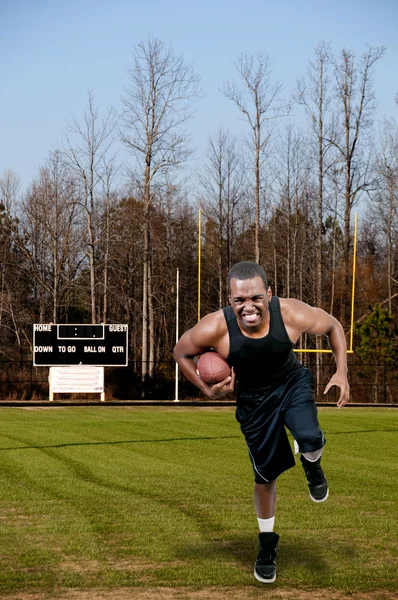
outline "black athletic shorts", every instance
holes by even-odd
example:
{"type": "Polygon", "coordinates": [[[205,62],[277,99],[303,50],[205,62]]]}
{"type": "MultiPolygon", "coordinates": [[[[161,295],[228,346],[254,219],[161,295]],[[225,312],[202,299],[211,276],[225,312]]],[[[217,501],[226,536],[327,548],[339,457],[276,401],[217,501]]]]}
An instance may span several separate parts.
{"type": "Polygon", "coordinates": [[[309,452],[317,450],[323,447],[325,443],[325,438],[319,426],[314,396],[314,380],[312,372],[301,366],[281,383],[272,387],[259,390],[240,390],[238,394],[236,416],[247,444],[256,482],[261,483],[271,482],[282,473],[295,465],[294,456],[290,445],[285,426],[289,429],[299,448],[300,452],[309,452]]]}

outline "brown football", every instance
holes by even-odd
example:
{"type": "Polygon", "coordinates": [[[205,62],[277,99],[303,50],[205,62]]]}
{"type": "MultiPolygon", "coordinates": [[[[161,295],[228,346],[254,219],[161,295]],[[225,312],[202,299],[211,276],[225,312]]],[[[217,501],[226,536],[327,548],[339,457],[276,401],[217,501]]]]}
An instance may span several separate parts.
{"type": "Polygon", "coordinates": [[[224,358],[218,353],[214,351],[209,351],[201,355],[197,364],[197,368],[201,379],[210,385],[213,385],[222,381],[231,375],[231,370],[225,358],[224,358]]]}

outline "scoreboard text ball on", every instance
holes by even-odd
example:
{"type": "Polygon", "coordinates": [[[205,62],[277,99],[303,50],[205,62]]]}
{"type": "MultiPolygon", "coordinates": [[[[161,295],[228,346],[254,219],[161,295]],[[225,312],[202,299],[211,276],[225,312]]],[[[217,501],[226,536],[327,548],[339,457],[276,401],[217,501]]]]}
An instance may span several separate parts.
{"type": "Polygon", "coordinates": [[[61,325],[57,324],[33,324],[33,366],[65,366],[76,365],[99,366],[127,366],[128,362],[127,344],[128,340],[128,326],[123,324],[92,324],[88,325],[76,324],[61,325]]]}

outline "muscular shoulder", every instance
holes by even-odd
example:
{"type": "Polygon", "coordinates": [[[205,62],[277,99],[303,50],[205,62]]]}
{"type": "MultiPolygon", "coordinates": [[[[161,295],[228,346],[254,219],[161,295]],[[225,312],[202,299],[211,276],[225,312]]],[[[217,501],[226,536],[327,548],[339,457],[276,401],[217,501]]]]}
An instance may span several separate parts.
{"type": "Polygon", "coordinates": [[[281,311],[285,324],[292,325],[298,325],[308,320],[308,317],[312,315],[313,311],[313,307],[299,300],[291,298],[280,298],[280,303],[281,311]]]}
{"type": "Polygon", "coordinates": [[[193,327],[182,335],[178,344],[187,354],[195,355],[203,352],[210,348],[218,349],[223,340],[227,335],[227,327],[223,311],[220,310],[213,313],[210,313],[204,317],[193,327]]]}
{"type": "Polygon", "coordinates": [[[208,341],[208,345],[213,348],[215,348],[219,340],[224,336],[227,331],[227,323],[226,323],[223,310],[217,310],[216,312],[210,313],[201,319],[195,327],[196,333],[208,341]]]}
{"type": "Polygon", "coordinates": [[[286,327],[293,330],[299,334],[310,331],[319,319],[326,320],[327,322],[329,315],[323,310],[312,306],[294,298],[281,298],[280,301],[282,317],[286,327]]]}
{"type": "Polygon", "coordinates": [[[224,334],[227,330],[226,322],[223,311],[222,309],[215,312],[208,314],[201,319],[195,327],[195,328],[202,335],[206,334],[217,337],[224,334]]]}
{"type": "Polygon", "coordinates": [[[313,333],[326,334],[331,328],[334,318],[323,310],[309,305],[297,299],[286,298],[280,299],[281,311],[285,326],[297,335],[306,332],[313,333]]]}

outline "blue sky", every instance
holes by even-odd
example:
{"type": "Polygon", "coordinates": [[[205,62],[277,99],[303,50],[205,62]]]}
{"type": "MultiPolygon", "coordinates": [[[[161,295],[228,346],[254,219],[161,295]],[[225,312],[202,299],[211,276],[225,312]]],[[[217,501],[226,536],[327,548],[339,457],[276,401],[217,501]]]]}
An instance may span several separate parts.
{"type": "MultiPolygon", "coordinates": [[[[18,174],[25,189],[37,175],[39,167],[60,142],[65,123],[73,115],[80,119],[86,110],[88,89],[93,89],[101,112],[112,106],[120,109],[120,98],[127,83],[127,70],[131,64],[131,50],[141,40],[156,35],[194,64],[202,79],[202,86],[205,96],[198,104],[195,119],[189,126],[199,154],[203,151],[208,136],[221,122],[232,131],[242,130],[236,109],[219,91],[224,81],[234,77],[233,61],[240,52],[254,53],[260,51],[267,53],[273,65],[273,78],[284,84],[287,97],[293,90],[297,77],[304,74],[318,41],[330,41],[336,53],[344,47],[355,50],[358,56],[366,49],[366,44],[387,47],[387,53],[376,68],[375,85],[378,103],[378,118],[398,116],[398,109],[394,99],[398,89],[398,2],[389,0],[338,0],[327,2],[311,0],[291,0],[267,1],[206,0],[196,3],[179,0],[141,2],[129,0],[115,0],[108,2],[97,0],[0,0],[0,174],[9,167],[18,174]]],[[[290,119],[302,125],[300,112],[296,110],[290,119]]]]}

